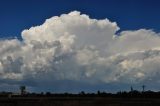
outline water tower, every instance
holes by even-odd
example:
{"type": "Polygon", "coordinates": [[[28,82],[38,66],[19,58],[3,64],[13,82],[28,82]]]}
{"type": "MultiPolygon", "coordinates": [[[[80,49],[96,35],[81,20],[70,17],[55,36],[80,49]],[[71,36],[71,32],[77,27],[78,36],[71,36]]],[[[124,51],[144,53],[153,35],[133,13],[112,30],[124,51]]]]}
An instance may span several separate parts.
{"type": "Polygon", "coordinates": [[[22,96],[23,95],[26,93],[26,87],[24,86],[20,86],[20,90],[22,96]]]}

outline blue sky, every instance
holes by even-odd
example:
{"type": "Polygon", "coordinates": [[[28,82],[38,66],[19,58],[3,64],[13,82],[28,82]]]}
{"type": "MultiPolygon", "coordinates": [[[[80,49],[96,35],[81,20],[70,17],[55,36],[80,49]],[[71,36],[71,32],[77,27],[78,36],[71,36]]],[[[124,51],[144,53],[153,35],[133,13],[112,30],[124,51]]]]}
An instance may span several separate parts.
{"type": "Polygon", "coordinates": [[[25,85],[32,91],[42,91],[65,92],[78,92],[82,90],[90,92],[101,90],[106,90],[112,92],[123,90],[129,90],[131,85],[137,89],[141,89],[141,85],[147,85],[147,88],[153,90],[160,90],[160,71],[159,73],[160,65],[160,23],[160,1],[158,0],[0,0],[0,60],[0,90],[11,90],[16,89],[21,85],[25,85]]]}
{"type": "Polygon", "coordinates": [[[67,13],[74,10],[77,10],[89,15],[90,17],[98,19],[108,18],[112,21],[116,21],[121,28],[121,30],[133,30],[142,28],[153,29],[156,31],[160,31],[160,17],[159,13],[160,9],[160,1],[158,0],[82,0],[37,0],[0,0],[0,37],[4,38],[5,37],[11,37],[15,36],[20,37],[21,31],[32,26],[40,25],[48,18],[59,15],[63,13],[67,13]]]}

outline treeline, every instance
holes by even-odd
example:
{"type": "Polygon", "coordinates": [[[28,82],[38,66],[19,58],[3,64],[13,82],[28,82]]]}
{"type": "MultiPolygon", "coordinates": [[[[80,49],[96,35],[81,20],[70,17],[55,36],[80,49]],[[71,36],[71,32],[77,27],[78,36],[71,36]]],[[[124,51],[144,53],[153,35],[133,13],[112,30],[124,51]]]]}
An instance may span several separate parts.
{"type": "Polygon", "coordinates": [[[17,92],[17,94],[10,92],[0,92],[0,97],[9,97],[7,98],[14,97],[109,97],[122,98],[120,97],[127,98],[132,98],[132,97],[136,98],[134,97],[143,98],[141,97],[146,98],[160,98],[160,92],[149,91],[145,91],[141,92],[141,91],[134,90],[132,91],[128,91],[130,92],[125,91],[121,91],[116,93],[110,93],[98,91],[95,93],[87,93],[83,91],[81,91],[81,92],[77,94],[67,93],[53,93],[49,92],[43,93],[44,92],[38,93],[32,93],[18,94],[17,92]]]}

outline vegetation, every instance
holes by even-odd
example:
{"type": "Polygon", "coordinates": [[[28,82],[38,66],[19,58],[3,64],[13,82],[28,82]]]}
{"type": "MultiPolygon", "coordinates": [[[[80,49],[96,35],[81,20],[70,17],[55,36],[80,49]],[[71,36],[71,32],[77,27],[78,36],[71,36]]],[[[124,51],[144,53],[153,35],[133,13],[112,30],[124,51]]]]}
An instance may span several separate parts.
{"type": "Polygon", "coordinates": [[[99,91],[98,91],[95,93],[87,93],[83,91],[77,94],[67,93],[53,93],[49,92],[33,93],[26,92],[26,88],[25,86],[21,86],[20,89],[20,93],[4,92],[0,92],[0,106],[44,106],[160,106],[160,92],[156,92],[148,90],[149,91],[145,91],[145,86],[142,86],[142,91],[138,91],[133,89],[133,87],[131,87],[131,91],[127,92],[126,91],[122,91],[115,93],[110,93],[99,91]]]}

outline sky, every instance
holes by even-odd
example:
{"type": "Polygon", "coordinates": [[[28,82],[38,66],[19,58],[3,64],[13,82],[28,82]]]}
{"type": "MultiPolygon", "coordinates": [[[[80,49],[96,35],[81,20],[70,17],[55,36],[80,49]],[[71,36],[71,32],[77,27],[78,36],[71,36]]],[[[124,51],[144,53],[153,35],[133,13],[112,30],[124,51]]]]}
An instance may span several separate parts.
{"type": "Polygon", "coordinates": [[[80,0],[68,0],[70,1],[62,0],[37,0],[39,1],[33,0],[1,0],[0,3],[0,24],[1,22],[0,29],[0,37],[11,37],[16,36],[21,38],[20,34],[23,29],[29,28],[32,26],[40,25],[47,19],[53,16],[62,14],[63,13],[67,13],[71,11],[76,10],[83,12],[81,13],[89,14],[90,17],[98,19],[102,19],[107,18],[111,20],[112,21],[116,21],[121,28],[121,30],[133,30],[141,28],[155,29],[153,30],[158,31],[160,30],[160,25],[156,23],[160,23],[160,17],[159,13],[160,9],[159,7],[160,1],[158,0],[106,0],[83,0],[83,2],[80,0]]]}
{"type": "Polygon", "coordinates": [[[129,90],[131,85],[135,89],[142,90],[142,85],[146,85],[147,89],[158,91],[160,88],[160,74],[159,70],[160,58],[160,17],[159,13],[160,9],[160,0],[77,0],[28,0],[1,0],[0,3],[0,69],[0,91],[6,90],[9,91],[18,91],[19,85],[25,85],[29,91],[34,92],[48,91],[53,92],[78,92],[82,91],[91,92],[95,92],[98,90],[109,92],[115,92],[125,90],[129,90]]]}

